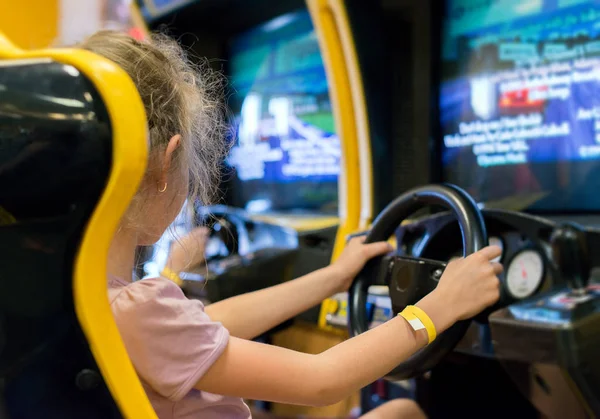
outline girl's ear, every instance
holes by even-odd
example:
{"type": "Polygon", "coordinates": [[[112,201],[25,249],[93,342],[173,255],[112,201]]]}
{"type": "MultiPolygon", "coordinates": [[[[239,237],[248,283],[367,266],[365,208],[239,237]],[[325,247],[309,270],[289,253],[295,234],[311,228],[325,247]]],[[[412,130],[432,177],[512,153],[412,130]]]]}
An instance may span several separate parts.
{"type": "Polygon", "coordinates": [[[163,157],[162,164],[160,180],[160,184],[158,186],[159,191],[167,184],[169,172],[171,168],[174,152],[180,147],[181,143],[181,135],[176,133],[169,141],[163,157]]]}

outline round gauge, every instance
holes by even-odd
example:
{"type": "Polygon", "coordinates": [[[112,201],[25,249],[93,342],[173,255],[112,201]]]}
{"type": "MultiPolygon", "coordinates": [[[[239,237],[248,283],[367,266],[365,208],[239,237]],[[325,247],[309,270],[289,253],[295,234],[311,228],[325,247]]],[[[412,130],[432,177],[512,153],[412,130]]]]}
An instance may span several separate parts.
{"type": "Polygon", "coordinates": [[[544,276],[544,261],[542,256],[538,251],[531,249],[526,249],[516,254],[509,264],[506,276],[506,280],[508,291],[514,298],[521,299],[527,298],[534,294],[541,284],[544,276]]]}
{"type": "Polygon", "coordinates": [[[489,245],[492,246],[498,246],[501,250],[502,251],[501,255],[491,261],[494,262],[499,262],[502,258],[504,250],[504,246],[503,241],[499,237],[493,236],[489,238],[489,245]]]}

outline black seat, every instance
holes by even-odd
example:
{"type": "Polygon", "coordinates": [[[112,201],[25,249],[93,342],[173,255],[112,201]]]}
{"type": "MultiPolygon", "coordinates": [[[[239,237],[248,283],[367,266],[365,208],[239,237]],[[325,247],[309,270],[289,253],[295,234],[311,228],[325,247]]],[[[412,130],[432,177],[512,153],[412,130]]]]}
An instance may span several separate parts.
{"type": "Polygon", "coordinates": [[[85,418],[156,417],[133,370],[111,315],[107,297],[106,259],[111,237],[143,173],[147,153],[145,119],[142,103],[130,79],[115,65],[84,51],[19,52],[0,36],[0,191],[0,408],[1,418],[85,418]]]}

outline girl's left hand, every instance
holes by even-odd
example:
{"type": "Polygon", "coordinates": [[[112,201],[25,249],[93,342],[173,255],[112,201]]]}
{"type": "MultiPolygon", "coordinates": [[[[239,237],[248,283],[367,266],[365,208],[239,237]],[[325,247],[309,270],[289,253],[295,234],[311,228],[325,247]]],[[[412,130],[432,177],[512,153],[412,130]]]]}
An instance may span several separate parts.
{"type": "Polygon", "coordinates": [[[369,260],[375,257],[386,254],[394,250],[392,246],[386,242],[379,242],[368,244],[364,243],[366,237],[362,236],[351,239],[340,256],[331,266],[335,272],[340,281],[339,292],[347,291],[355,278],[369,260]]]}
{"type": "Polygon", "coordinates": [[[167,263],[167,267],[177,273],[184,271],[189,268],[201,265],[205,262],[205,248],[211,231],[205,227],[197,227],[188,234],[180,239],[175,241],[171,247],[167,263]]]}

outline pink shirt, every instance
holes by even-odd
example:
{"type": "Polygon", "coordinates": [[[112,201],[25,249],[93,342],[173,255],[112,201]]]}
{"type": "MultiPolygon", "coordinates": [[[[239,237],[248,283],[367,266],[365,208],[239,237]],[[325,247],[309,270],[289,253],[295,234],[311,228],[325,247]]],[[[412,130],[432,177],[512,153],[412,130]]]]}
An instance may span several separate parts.
{"type": "Polygon", "coordinates": [[[194,386],[222,354],[228,343],[229,333],[221,324],[210,320],[201,301],[187,299],[179,287],[168,279],[156,278],[129,283],[115,279],[109,280],[109,298],[116,322],[130,357],[159,419],[250,419],[250,411],[241,399],[217,395],[195,390],[194,386]]]}

